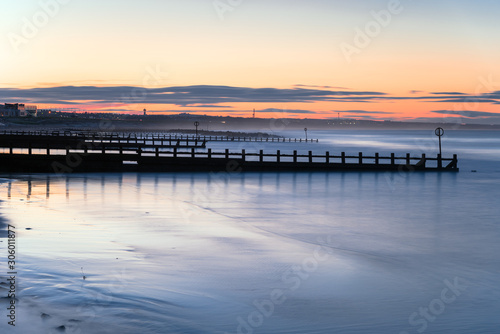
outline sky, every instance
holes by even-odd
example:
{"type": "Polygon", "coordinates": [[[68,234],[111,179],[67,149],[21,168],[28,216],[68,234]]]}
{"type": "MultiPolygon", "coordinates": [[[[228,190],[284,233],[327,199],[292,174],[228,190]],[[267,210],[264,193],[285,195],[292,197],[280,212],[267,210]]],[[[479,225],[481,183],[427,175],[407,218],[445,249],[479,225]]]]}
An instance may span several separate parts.
{"type": "Polygon", "coordinates": [[[500,26],[497,22],[500,5],[499,1],[437,0],[166,0],[32,0],[14,1],[0,0],[0,103],[21,102],[46,108],[94,112],[139,112],[178,113],[183,112],[214,115],[251,116],[254,108],[259,117],[326,118],[348,117],[360,119],[500,124],[500,26]]]}

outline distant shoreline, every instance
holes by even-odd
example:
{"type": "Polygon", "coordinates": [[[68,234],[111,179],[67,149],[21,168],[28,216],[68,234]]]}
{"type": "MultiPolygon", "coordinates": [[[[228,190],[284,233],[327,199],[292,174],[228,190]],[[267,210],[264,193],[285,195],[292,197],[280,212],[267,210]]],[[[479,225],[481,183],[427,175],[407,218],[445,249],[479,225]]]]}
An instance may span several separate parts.
{"type": "Polygon", "coordinates": [[[463,124],[447,123],[429,123],[357,120],[345,119],[279,119],[223,117],[199,115],[147,116],[128,119],[114,119],[109,115],[103,114],[102,118],[94,119],[79,117],[70,117],[66,118],[52,117],[24,118],[18,117],[6,117],[0,118],[0,131],[5,130],[31,131],[38,130],[51,130],[125,132],[147,131],[166,132],[176,132],[195,133],[194,121],[199,123],[199,133],[226,135],[227,131],[250,131],[265,134],[287,130],[304,131],[304,129],[313,130],[433,130],[439,126],[447,130],[485,130],[496,131],[500,130],[500,125],[463,124]]]}

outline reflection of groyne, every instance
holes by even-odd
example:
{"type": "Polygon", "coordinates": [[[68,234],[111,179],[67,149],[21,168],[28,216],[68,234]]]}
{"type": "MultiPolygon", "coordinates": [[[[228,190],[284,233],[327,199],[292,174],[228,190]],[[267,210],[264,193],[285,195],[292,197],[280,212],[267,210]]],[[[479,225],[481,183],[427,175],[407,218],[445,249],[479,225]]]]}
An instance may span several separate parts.
{"type": "Polygon", "coordinates": [[[359,155],[347,155],[343,152],[336,155],[329,152],[318,155],[310,151],[306,154],[291,153],[285,154],[279,150],[272,153],[262,151],[256,152],[247,152],[243,150],[231,153],[228,149],[222,152],[214,152],[210,149],[204,151],[204,142],[196,142],[191,146],[188,140],[184,146],[179,140],[173,146],[169,143],[141,142],[99,139],[89,140],[85,137],[80,138],[76,136],[72,138],[49,136],[28,136],[0,135],[0,172],[38,172],[42,173],[124,171],[155,172],[184,171],[454,171],[458,171],[456,154],[452,158],[428,157],[424,154],[417,157],[409,155],[399,156],[392,154],[388,156],[381,156],[377,153],[372,156],[363,155],[360,151],[359,155]]]}

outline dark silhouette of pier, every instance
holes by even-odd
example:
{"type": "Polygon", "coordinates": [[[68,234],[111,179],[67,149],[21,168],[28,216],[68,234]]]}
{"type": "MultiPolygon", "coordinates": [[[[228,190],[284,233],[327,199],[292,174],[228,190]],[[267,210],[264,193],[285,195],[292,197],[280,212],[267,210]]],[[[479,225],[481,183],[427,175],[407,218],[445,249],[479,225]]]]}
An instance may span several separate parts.
{"type": "Polygon", "coordinates": [[[143,138],[132,136],[108,135],[101,136],[97,134],[87,135],[31,133],[17,134],[0,134],[0,171],[5,172],[60,173],[73,172],[115,172],[128,171],[151,172],[192,171],[225,171],[229,172],[250,171],[450,171],[455,172],[459,171],[457,154],[450,158],[443,158],[440,153],[435,157],[429,157],[425,154],[418,156],[405,155],[399,156],[393,153],[387,156],[380,156],[377,152],[373,155],[364,155],[361,151],[356,155],[349,155],[344,152],[333,154],[329,152],[318,154],[310,151],[306,154],[298,154],[297,149],[291,153],[284,153],[279,150],[275,152],[247,152],[243,150],[236,152],[227,149],[221,152],[215,152],[205,146],[206,140],[195,138],[174,139],[161,136],[157,137],[143,138]]]}

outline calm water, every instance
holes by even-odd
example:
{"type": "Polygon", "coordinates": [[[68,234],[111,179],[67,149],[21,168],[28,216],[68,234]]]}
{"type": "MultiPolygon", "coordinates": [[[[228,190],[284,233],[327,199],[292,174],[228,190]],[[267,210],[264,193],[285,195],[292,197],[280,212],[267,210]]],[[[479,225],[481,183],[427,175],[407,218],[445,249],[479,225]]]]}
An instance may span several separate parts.
{"type": "MultiPolygon", "coordinates": [[[[257,333],[498,333],[500,304],[500,233],[498,200],[500,181],[500,132],[448,131],[443,139],[443,155],[459,154],[460,173],[287,173],[83,174],[63,176],[35,175],[4,176],[0,185],[0,212],[5,223],[17,227],[18,296],[16,328],[7,325],[5,297],[1,303],[0,330],[11,333],[257,333]]],[[[313,144],[276,144],[230,143],[230,149],[281,151],[347,152],[437,154],[437,141],[432,131],[380,132],[309,132],[309,137],[319,138],[321,142],[313,144]]],[[[1,239],[0,281],[6,282],[6,239],[1,239]]],[[[226,148],[228,143],[210,143],[214,151],[226,148]]],[[[304,136],[301,132],[288,132],[287,137],[304,136]]]]}

